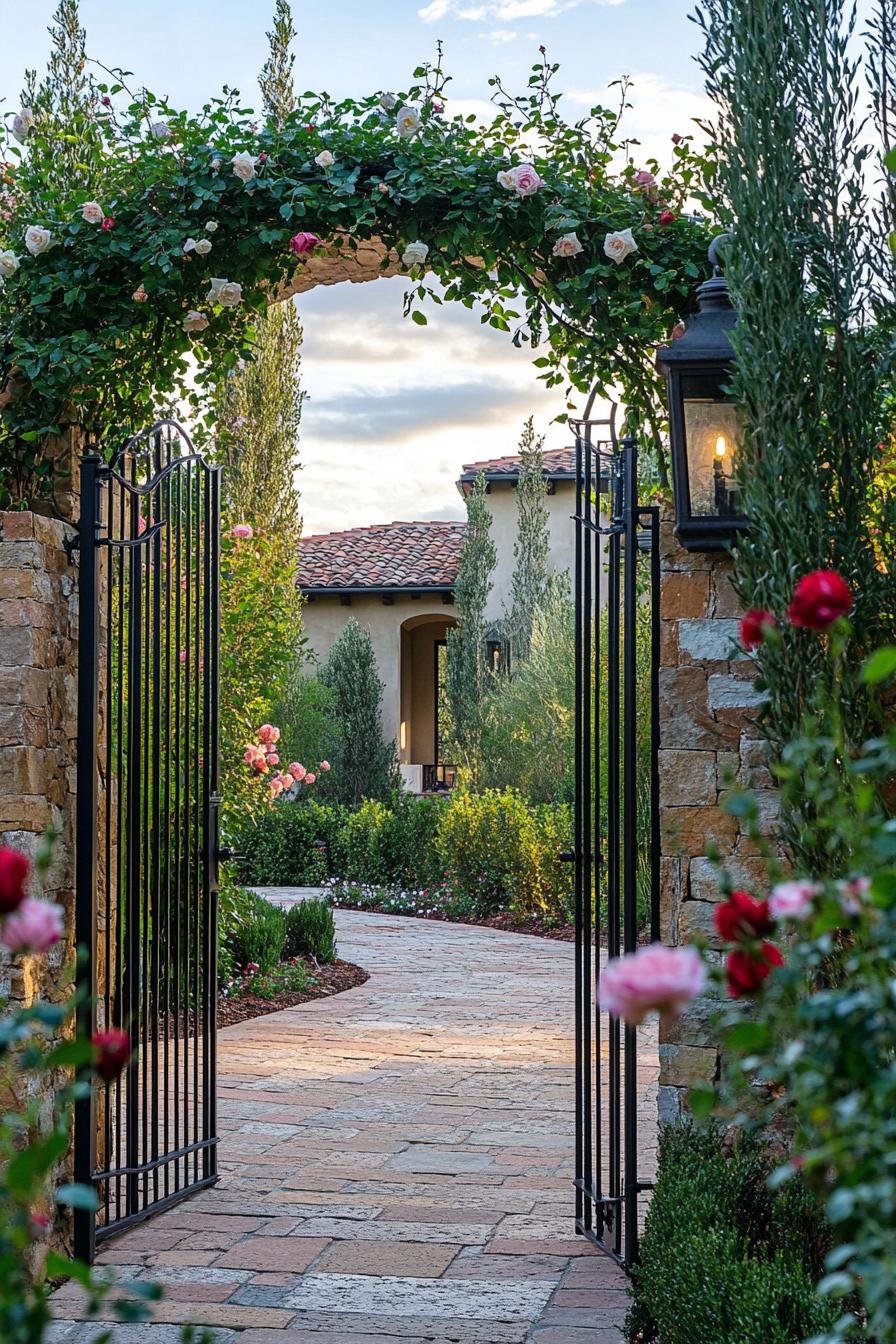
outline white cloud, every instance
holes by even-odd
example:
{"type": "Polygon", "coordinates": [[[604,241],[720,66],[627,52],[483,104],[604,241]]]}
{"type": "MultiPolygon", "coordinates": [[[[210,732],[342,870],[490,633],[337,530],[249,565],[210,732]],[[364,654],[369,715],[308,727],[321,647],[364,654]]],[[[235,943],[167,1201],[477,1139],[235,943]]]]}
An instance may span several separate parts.
{"type": "Polygon", "coordinates": [[[494,29],[480,35],[491,41],[495,45],[503,45],[515,41],[518,35],[516,31],[511,29],[494,29]]]}
{"type": "Polygon", "coordinates": [[[418,15],[424,23],[433,23],[448,17],[458,20],[473,22],[495,21],[501,23],[513,22],[520,19],[536,17],[543,18],[555,17],[585,5],[615,7],[624,4],[626,0],[491,0],[487,3],[471,6],[460,0],[431,0],[430,4],[418,10],[418,15]]]}
{"type": "Polygon", "coordinates": [[[432,2],[424,8],[418,10],[418,15],[424,23],[436,22],[447,16],[450,10],[451,6],[450,0],[432,0],[432,2]]]}

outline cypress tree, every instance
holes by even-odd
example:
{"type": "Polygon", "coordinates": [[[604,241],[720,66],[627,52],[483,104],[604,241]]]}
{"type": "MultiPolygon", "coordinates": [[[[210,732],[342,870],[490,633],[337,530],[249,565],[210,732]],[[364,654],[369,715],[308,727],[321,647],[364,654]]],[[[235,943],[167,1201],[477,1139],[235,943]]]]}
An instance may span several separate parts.
{"type": "Polygon", "coordinates": [[[335,794],[339,802],[355,806],[366,798],[387,801],[400,782],[394,741],[384,742],[382,727],[382,699],[384,687],[380,679],[371,636],[353,617],[347,623],[332,647],[319,678],[332,692],[332,710],[338,729],[332,772],[327,778],[327,791],[335,794]]]}
{"type": "Polygon", "coordinates": [[[447,632],[446,645],[447,651],[445,697],[449,723],[447,733],[456,763],[465,769],[474,785],[480,770],[486,699],[492,677],[486,656],[486,605],[493,585],[491,576],[497,560],[497,552],[491,536],[491,512],[488,505],[485,474],[480,473],[467,500],[467,529],[459,560],[455,592],[457,626],[447,632]]]}
{"type": "Polygon", "coordinates": [[[520,445],[521,467],[517,488],[517,539],[514,547],[515,567],[512,581],[510,614],[506,625],[511,672],[527,660],[531,649],[533,625],[536,612],[544,601],[547,588],[547,560],[549,548],[547,488],[544,478],[544,437],[535,434],[531,415],[524,426],[520,445]]]}

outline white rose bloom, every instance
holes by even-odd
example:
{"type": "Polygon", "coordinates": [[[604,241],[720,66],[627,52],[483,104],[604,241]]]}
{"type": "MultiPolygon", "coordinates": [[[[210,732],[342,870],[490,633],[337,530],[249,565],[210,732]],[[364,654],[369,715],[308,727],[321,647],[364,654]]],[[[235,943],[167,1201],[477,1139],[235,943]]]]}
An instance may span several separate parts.
{"type": "Polygon", "coordinates": [[[328,149],[324,149],[316,156],[314,162],[320,167],[325,169],[331,167],[335,161],[333,154],[328,149]]]}
{"type": "Polygon", "coordinates": [[[162,141],[170,139],[172,135],[171,129],[168,123],[163,121],[159,121],[152,124],[149,131],[151,138],[158,141],[162,141]]]}
{"type": "Polygon", "coordinates": [[[186,315],[182,322],[183,330],[188,333],[195,333],[204,330],[209,324],[208,318],[202,313],[196,310],[190,310],[186,315]]]}
{"type": "Polygon", "coordinates": [[[257,158],[247,152],[243,151],[235,155],[231,161],[234,174],[245,183],[249,183],[256,175],[256,169],[257,158]]]}
{"type": "Polygon", "coordinates": [[[203,256],[208,254],[212,249],[212,242],[206,238],[201,238],[195,241],[194,249],[197,254],[203,256]]]}
{"type": "Polygon", "coordinates": [[[196,240],[190,236],[185,242],[183,246],[183,253],[191,253],[196,247],[196,240]]]}
{"type": "Polygon", "coordinates": [[[419,240],[407,245],[402,255],[402,262],[405,266],[412,267],[416,265],[420,265],[424,263],[428,254],[429,249],[428,245],[419,240]]]}
{"type": "Polygon", "coordinates": [[[216,173],[222,168],[222,159],[215,157],[210,162],[210,168],[212,172],[216,173]]]}
{"type": "Polygon", "coordinates": [[[404,106],[397,112],[396,125],[399,135],[403,138],[409,138],[416,134],[420,127],[421,121],[419,112],[413,106],[404,106]]]}
{"type": "Polygon", "coordinates": [[[497,174],[497,180],[500,185],[507,190],[511,191],[515,190],[515,183],[512,174],[508,169],[497,174]]]}
{"type": "Polygon", "coordinates": [[[28,138],[33,127],[35,119],[32,109],[27,107],[22,107],[19,113],[14,116],[12,123],[12,133],[14,137],[20,144],[24,144],[28,138]]]}
{"type": "Polygon", "coordinates": [[[19,268],[19,260],[11,250],[0,251],[0,277],[4,278],[13,275],[19,268]]]}
{"type": "Polygon", "coordinates": [[[558,238],[553,247],[552,251],[553,255],[557,257],[568,258],[573,257],[582,253],[584,249],[582,244],[578,238],[576,233],[573,231],[558,238]]]}
{"type": "Polygon", "coordinates": [[[625,230],[609,233],[605,236],[604,247],[604,252],[606,256],[618,264],[624,260],[632,253],[638,250],[638,246],[635,241],[631,228],[625,230]]]}
{"type": "Polygon", "coordinates": [[[210,302],[215,302],[225,307],[233,307],[242,302],[242,290],[241,285],[235,282],[231,282],[223,278],[212,278],[210,291],[207,297],[210,302]]]}
{"type": "Polygon", "coordinates": [[[88,201],[83,204],[81,208],[82,217],[84,221],[93,224],[101,223],[104,217],[104,212],[103,208],[98,202],[92,201],[88,201]]]}
{"type": "Polygon", "coordinates": [[[212,233],[216,232],[219,226],[217,221],[212,220],[208,220],[204,226],[207,233],[212,233]]]}
{"type": "Polygon", "coordinates": [[[26,229],[24,237],[26,248],[31,255],[36,257],[42,254],[52,247],[55,241],[50,230],[42,226],[32,225],[26,229]]]}
{"type": "Polygon", "coordinates": [[[398,99],[394,94],[386,92],[381,95],[379,101],[379,106],[387,112],[394,110],[397,105],[398,99]]]}

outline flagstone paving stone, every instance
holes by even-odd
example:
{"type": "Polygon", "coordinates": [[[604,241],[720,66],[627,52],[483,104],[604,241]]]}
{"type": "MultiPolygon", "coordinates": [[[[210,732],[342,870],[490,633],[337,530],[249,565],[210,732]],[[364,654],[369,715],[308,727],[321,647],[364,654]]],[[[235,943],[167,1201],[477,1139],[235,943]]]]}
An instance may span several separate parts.
{"type": "MultiPolygon", "coordinates": [[[[220,1183],[104,1245],[99,1260],[122,1286],[129,1280],[157,1281],[166,1288],[152,1323],[112,1326],[113,1344],[179,1344],[180,1321],[211,1326],[215,1344],[620,1344],[627,1299],[626,1280],[615,1264],[573,1233],[571,1170],[574,1139],[572,1041],[573,948],[568,944],[479,928],[338,911],[339,954],[368,968],[371,979],[352,991],[224,1028],[219,1034],[220,1183]]],[[[108,1325],[79,1320],[84,1299],[74,1284],[55,1294],[51,1344],[92,1344],[108,1325]]],[[[655,1152],[656,1051],[647,1052],[637,1080],[644,1102],[643,1153],[655,1152]]]]}

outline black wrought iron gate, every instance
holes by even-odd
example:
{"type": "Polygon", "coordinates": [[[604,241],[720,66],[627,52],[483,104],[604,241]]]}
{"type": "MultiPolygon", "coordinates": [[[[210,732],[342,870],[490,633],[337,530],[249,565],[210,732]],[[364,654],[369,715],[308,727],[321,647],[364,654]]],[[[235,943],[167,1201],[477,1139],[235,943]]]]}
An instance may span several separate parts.
{"type": "Polygon", "coordinates": [[[640,937],[659,937],[658,719],[659,609],[659,510],[639,505],[637,451],[634,439],[614,440],[612,421],[581,421],[573,426],[577,436],[577,483],[575,573],[576,627],[576,796],[574,849],[576,922],[576,1228],[628,1267],[636,1258],[643,1192],[651,1187],[639,1146],[639,1111],[651,1123],[638,1091],[639,1031],[601,1013],[594,1004],[601,965],[610,957],[635,950],[640,937]]]}
{"type": "Polygon", "coordinates": [[[76,939],[87,955],[79,970],[83,988],[82,1025],[91,1031],[122,1027],[131,1037],[132,1057],[118,1080],[77,1104],[75,1120],[75,1178],[96,1190],[98,1208],[76,1211],[76,1254],[90,1261],[98,1241],[216,1179],[215,1037],[217,908],[218,654],[220,484],[218,471],[195,451],[182,427],[165,420],[129,442],[110,464],[90,453],[81,466],[76,939]]]}

